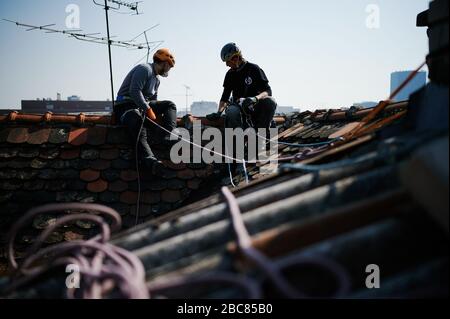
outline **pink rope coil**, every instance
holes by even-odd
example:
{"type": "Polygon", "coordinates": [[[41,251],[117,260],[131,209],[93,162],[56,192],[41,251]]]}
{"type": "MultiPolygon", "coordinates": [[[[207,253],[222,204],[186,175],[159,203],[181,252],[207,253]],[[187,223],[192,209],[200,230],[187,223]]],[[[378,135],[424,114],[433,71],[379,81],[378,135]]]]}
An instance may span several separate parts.
{"type": "Polygon", "coordinates": [[[67,298],[99,299],[108,297],[112,291],[117,291],[122,298],[141,299],[146,299],[150,297],[145,284],[145,270],[140,260],[132,253],[108,243],[111,233],[120,229],[121,223],[120,215],[111,208],[95,204],[72,203],[70,204],[51,204],[32,209],[28,212],[13,226],[7,252],[9,264],[14,271],[12,283],[8,288],[8,292],[26,284],[54,268],[71,264],[76,265],[80,272],[80,288],[67,288],[67,298]],[[55,223],[50,225],[41,233],[25,255],[22,263],[18,264],[14,256],[14,245],[18,232],[36,216],[43,213],[54,213],[70,210],[87,211],[94,213],[94,215],[85,213],[72,213],[57,219],[55,223]],[[86,241],[80,241],[66,242],[43,248],[44,241],[58,228],[64,225],[79,220],[86,220],[100,226],[100,234],[86,241]],[[111,227],[99,213],[111,218],[111,227]]]}
{"type": "MultiPolygon", "coordinates": [[[[207,288],[214,284],[229,286],[241,290],[244,298],[255,299],[262,298],[262,286],[255,280],[246,276],[224,272],[215,272],[195,277],[173,277],[159,283],[145,283],[145,269],[139,258],[130,252],[108,243],[112,232],[119,230],[121,225],[120,215],[111,208],[95,204],[71,203],[73,204],[51,204],[32,209],[13,226],[7,252],[9,264],[14,271],[11,283],[6,292],[10,292],[28,283],[55,268],[72,264],[77,266],[80,272],[80,288],[67,288],[65,295],[69,298],[97,299],[110,297],[114,293],[118,298],[139,299],[150,299],[150,291],[155,295],[179,291],[182,288],[203,286],[207,288]],[[42,213],[53,213],[67,211],[71,213],[58,219],[44,230],[25,254],[23,262],[19,265],[14,256],[14,243],[21,228],[31,222],[33,218],[42,213]],[[99,226],[101,232],[90,240],[66,242],[42,248],[43,243],[59,227],[78,220],[87,220],[99,226]],[[100,214],[110,218],[111,227],[106,221],[100,214]],[[89,211],[90,213],[74,213],[70,211],[89,211]]],[[[229,205],[233,228],[236,234],[239,247],[243,254],[261,270],[283,296],[290,298],[307,298],[307,294],[296,289],[283,274],[283,270],[307,266],[312,266],[323,269],[333,275],[337,283],[336,296],[342,296],[348,293],[350,285],[347,273],[340,265],[324,257],[305,257],[300,255],[273,262],[253,247],[250,236],[244,224],[240,210],[235,198],[226,187],[221,190],[229,205]]]]}
{"type": "Polygon", "coordinates": [[[228,203],[233,229],[237,237],[237,243],[240,250],[246,258],[254,263],[267,277],[284,297],[297,299],[300,298],[308,298],[307,294],[297,289],[286,279],[282,272],[286,268],[298,268],[306,266],[313,266],[324,270],[330,273],[335,279],[337,283],[337,287],[334,297],[341,297],[348,293],[350,289],[350,281],[348,273],[338,264],[332,260],[324,257],[317,256],[309,257],[305,257],[301,255],[295,256],[286,263],[280,264],[273,262],[252,246],[251,238],[245,226],[239,206],[235,197],[227,187],[223,187],[221,191],[228,203]]]}

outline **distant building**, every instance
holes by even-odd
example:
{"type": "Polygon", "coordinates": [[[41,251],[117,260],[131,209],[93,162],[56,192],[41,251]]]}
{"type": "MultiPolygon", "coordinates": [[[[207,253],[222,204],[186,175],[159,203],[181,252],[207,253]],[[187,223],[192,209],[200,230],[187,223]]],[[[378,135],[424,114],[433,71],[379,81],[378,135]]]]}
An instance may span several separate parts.
{"type": "Polygon", "coordinates": [[[51,101],[45,100],[41,101],[29,100],[22,100],[21,103],[21,108],[22,112],[31,113],[44,113],[48,111],[56,114],[61,113],[112,113],[112,103],[107,101],[51,101]]]}
{"type": "Polygon", "coordinates": [[[276,114],[287,114],[300,111],[299,110],[299,109],[293,107],[287,106],[278,106],[276,110],[276,114]]]}
{"type": "MultiPolygon", "coordinates": [[[[426,85],[427,75],[426,71],[420,71],[415,77],[406,87],[401,90],[393,100],[399,102],[397,101],[402,101],[409,100],[409,96],[416,91],[426,85]]],[[[404,82],[413,71],[403,71],[399,72],[395,72],[391,74],[391,94],[404,82]]]]}
{"type": "Polygon", "coordinates": [[[218,104],[215,102],[201,101],[199,102],[194,102],[191,106],[191,111],[192,115],[197,116],[205,116],[207,115],[218,111],[218,104]]]}
{"type": "Polygon", "coordinates": [[[12,112],[16,111],[20,111],[21,110],[13,109],[0,109],[0,115],[7,115],[12,112]]]}
{"type": "Polygon", "coordinates": [[[375,102],[368,101],[364,102],[354,103],[353,106],[363,108],[363,109],[368,108],[372,108],[378,105],[378,102],[375,102]]]}
{"type": "Polygon", "coordinates": [[[81,101],[81,97],[80,96],[72,95],[73,96],[70,96],[66,99],[69,101],[81,101]]]}

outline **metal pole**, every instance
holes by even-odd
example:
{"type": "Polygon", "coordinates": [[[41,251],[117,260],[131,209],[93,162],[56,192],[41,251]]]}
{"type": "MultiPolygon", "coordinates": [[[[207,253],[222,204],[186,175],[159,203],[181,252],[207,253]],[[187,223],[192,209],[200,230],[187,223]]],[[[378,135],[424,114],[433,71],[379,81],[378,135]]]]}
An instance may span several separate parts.
{"type": "Polygon", "coordinates": [[[186,115],[188,115],[188,87],[186,87],[186,115]]]}
{"type": "Polygon", "coordinates": [[[183,86],[185,87],[186,91],[186,116],[189,112],[188,111],[188,100],[190,87],[184,84],[183,86]]]}
{"type": "Polygon", "coordinates": [[[109,17],[108,13],[109,7],[107,4],[107,0],[105,0],[105,7],[106,19],[107,31],[108,45],[109,59],[110,73],[111,89],[112,103],[113,109],[114,111],[115,101],[114,93],[113,76],[112,62],[111,51],[110,33],[109,26],[109,17]]]}

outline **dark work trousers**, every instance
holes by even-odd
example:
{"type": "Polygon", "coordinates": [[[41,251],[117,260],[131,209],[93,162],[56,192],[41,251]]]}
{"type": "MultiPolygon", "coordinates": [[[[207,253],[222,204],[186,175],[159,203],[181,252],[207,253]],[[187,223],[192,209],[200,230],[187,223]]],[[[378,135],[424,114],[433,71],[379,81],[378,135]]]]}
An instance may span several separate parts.
{"type": "MultiPolygon", "coordinates": [[[[139,135],[138,148],[138,152],[140,159],[155,157],[150,147],[149,141],[157,143],[169,135],[169,134],[146,119],[143,124],[143,112],[137,108],[131,103],[126,104],[119,104],[117,115],[122,124],[126,126],[133,143],[135,144],[139,135]]],[[[152,101],[150,104],[155,114],[162,119],[162,126],[170,132],[176,127],[176,107],[174,103],[169,101],[152,101]]]]}
{"type": "MultiPolygon", "coordinates": [[[[251,120],[253,123],[255,129],[262,128],[270,128],[277,106],[277,104],[274,98],[270,97],[259,101],[254,107],[255,111],[251,116],[251,120]]],[[[232,104],[228,106],[225,116],[225,126],[228,128],[241,128],[246,129],[250,127],[246,120],[244,115],[241,110],[240,106],[232,104]]]]}
{"type": "MultiPolygon", "coordinates": [[[[259,101],[254,107],[255,111],[251,116],[251,121],[254,126],[253,126],[258,132],[258,128],[264,128],[269,129],[271,125],[277,106],[275,99],[271,97],[267,98],[259,101]]],[[[241,111],[241,106],[230,104],[226,110],[225,117],[225,127],[234,129],[239,128],[245,130],[250,127],[250,123],[246,120],[245,114],[241,111]]],[[[237,167],[236,165],[232,165],[233,172],[237,167]]],[[[266,133],[266,138],[269,136],[267,131],[266,133]]],[[[233,149],[233,153],[236,151],[233,149]]]]}
{"type": "MultiPolygon", "coordinates": [[[[156,115],[162,118],[162,126],[170,132],[177,126],[177,110],[176,106],[173,102],[169,101],[153,101],[149,103],[156,115]]],[[[162,131],[161,133],[163,137],[169,135],[169,133],[163,131],[159,128],[157,128],[157,131],[162,131]]]]}

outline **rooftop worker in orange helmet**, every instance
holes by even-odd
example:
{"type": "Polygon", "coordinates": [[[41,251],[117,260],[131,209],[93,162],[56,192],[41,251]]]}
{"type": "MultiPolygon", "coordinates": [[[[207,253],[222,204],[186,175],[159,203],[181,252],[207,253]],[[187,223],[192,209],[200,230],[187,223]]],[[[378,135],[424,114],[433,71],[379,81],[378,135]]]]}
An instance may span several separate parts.
{"type": "Polygon", "coordinates": [[[250,123],[255,129],[260,128],[270,128],[277,106],[276,100],[272,97],[272,90],[266,75],[262,69],[257,65],[249,62],[244,58],[240,49],[235,43],[228,43],[221,49],[221,59],[230,68],[226,74],[223,86],[224,90],[220,101],[218,113],[213,113],[207,116],[208,119],[213,121],[221,118],[223,112],[225,111],[225,126],[229,128],[248,128],[250,123]],[[229,101],[231,93],[233,98],[231,104],[229,101]]]}
{"type": "Polygon", "coordinates": [[[129,132],[133,142],[138,144],[138,148],[139,160],[147,167],[152,169],[158,162],[148,143],[148,139],[152,133],[160,135],[162,144],[169,145],[173,145],[174,142],[170,140],[170,134],[160,129],[156,130],[154,125],[148,119],[144,121],[145,117],[156,121],[156,116],[162,120],[162,126],[170,132],[176,127],[176,116],[177,112],[176,105],[170,101],[157,101],[158,90],[160,83],[160,77],[167,77],[170,71],[175,65],[175,56],[167,49],[160,49],[153,55],[153,63],[140,64],[133,68],[126,77],[118,93],[116,106],[114,111],[116,118],[120,124],[127,126],[129,132]]]}

